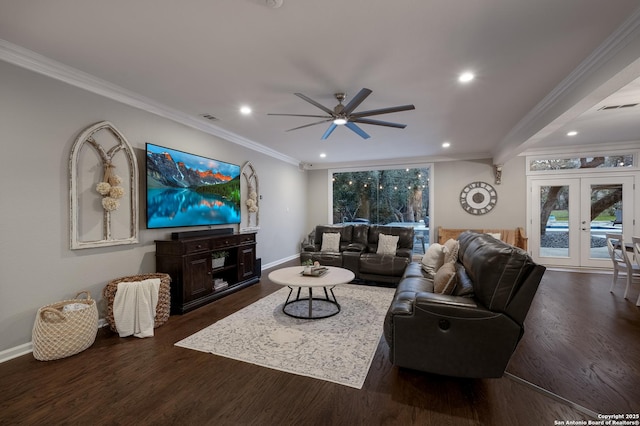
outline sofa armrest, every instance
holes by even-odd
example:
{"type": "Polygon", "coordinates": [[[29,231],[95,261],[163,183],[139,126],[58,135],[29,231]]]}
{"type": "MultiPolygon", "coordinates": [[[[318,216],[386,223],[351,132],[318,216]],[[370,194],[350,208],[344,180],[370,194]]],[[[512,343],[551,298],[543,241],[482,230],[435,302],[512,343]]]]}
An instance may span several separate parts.
{"type": "Polygon", "coordinates": [[[385,320],[385,337],[391,349],[390,356],[393,363],[399,366],[448,376],[480,378],[485,377],[501,377],[521,335],[521,327],[505,314],[490,311],[469,298],[428,293],[416,293],[412,313],[406,314],[398,309],[390,309],[385,320]]]}
{"type": "Polygon", "coordinates": [[[319,245],[309,244],[305,244],[307,245],[303,245],[302,250],[306,252],[315,252],[320,251],[320,249],[319,245]]]}
{"type": "Polygon", "coordinates": [[[444,315],[454,314],[462,318],[485,318],[496,314],[478,305],[473,298],[425,292],[416,294],[415,306],[424,309],[428,309],[432,312],[444,315]]]}

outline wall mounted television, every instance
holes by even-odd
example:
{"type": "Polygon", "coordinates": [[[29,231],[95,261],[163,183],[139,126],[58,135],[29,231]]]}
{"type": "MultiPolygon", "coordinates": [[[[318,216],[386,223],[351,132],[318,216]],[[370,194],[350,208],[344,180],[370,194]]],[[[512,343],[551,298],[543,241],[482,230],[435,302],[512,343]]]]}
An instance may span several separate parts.
{"type": "Polygon", "coordinates": [[[146,211],[147,229],[182,227],[205,226],[240,223],[240,166],[205,157],[147,143],[146,148],[146,211]]]}

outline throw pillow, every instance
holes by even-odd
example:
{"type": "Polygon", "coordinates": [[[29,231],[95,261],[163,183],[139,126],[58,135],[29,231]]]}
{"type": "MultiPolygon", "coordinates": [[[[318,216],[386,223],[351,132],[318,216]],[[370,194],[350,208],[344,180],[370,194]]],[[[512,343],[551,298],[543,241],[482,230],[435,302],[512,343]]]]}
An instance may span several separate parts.
{"type": "Polygon", "coordinates": [[[377,254],[391,254],[395,256],[398,243],[399,236],[393,235],[385,235],[387,234],[379,234],[379,239],[377,249],[377,254]]]}
{"type": "Polygon", "coordinates": [[[446,247],[444,261],[446,263],[452,262],[456,262],[458,258],[459,245],[459,241],[452,239],[448,239],[444,244],[445,249],[446,247]]]}
{"type": "Polygon", "coordinates": [[[487,235],[489,235],[499,240],[501,240],[501,233],[487,233],[487,235]]]}
{"type": "Polygon", "coordinates": [[[453,262],[446,263],[436,272],[434,280],[434,292],[436,293],[445,294],[449,295],[453,293],[457,283],[457,278],[455,266],[453,262]]]}
{"type": "Polygon", "coordinates": [[[340,233],[323,233],[322,238],[321,252],[339,252],[340,233]]]}
{"type": "Polygon", "coordinates": [[[436,243],[432,243],[428,248],[421,260],[421,266],[423,271],[429,275],[427,276],[433,277],[439,268],[443,265],[444,261],[444,256],[443,245],[436,243]]]}

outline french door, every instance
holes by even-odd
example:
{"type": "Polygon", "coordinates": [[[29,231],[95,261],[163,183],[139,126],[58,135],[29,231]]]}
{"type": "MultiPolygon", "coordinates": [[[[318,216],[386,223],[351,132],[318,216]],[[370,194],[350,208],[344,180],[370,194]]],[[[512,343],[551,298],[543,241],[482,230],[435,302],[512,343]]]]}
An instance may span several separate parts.
{"type": "Polygon", "coordinates": [[[574,177],[547,179],[531,179],[531,230],[528,235],[533,258],[540,264],[575,267],[610,267],[611,263],[605,243],[605,233],[622,233],[628,241],[633,233],[634,201],[634,176],[624,176],[590,177],[574,177]]]}

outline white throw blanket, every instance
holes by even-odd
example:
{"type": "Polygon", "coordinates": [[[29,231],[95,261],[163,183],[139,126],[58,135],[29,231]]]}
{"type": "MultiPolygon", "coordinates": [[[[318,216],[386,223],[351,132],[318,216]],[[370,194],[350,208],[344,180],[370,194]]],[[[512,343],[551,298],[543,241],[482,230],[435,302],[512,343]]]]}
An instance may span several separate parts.
{"type": "Polygon", "coordinates": [[[154,336],[154,321],[158,299],[160,279],[155,278],[136,282],[119,282],[113,303],[114,321],[120,337],[124,337],[132,335],[139,338],[150,337],[154,336]]]}

